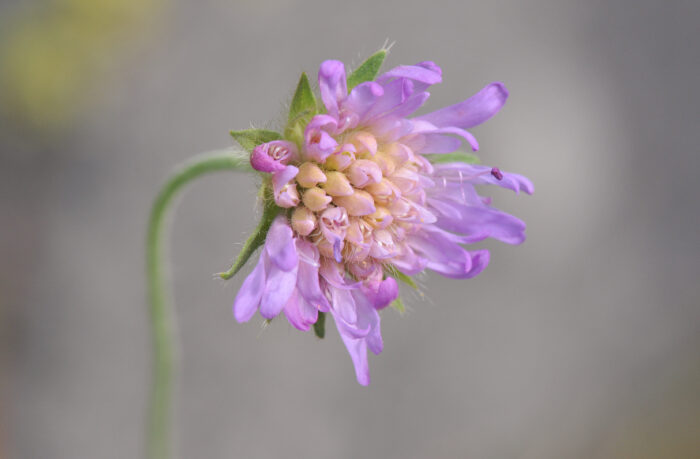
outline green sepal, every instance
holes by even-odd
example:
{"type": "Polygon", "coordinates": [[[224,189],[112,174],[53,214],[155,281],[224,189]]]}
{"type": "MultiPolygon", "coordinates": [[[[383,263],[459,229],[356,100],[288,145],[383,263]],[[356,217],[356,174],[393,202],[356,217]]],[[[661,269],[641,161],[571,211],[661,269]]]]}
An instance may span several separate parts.
{"type": "Polygon", "coordinates": [[[319,338],[323,339],[325,335],[325,323],[326,313],[319,311],[317,320],[313,326],[315,335],[319,338]]]}
{"type": "Polygon", "coordinates": [[[453,153],[443,154],[428,154],[424,156],[432,163],[437,164],[455,162],[460,162],[470,164],[479,164],[480,160],[478,156],[470,153],[458,152],[453,153]]]}
{"type": "Polygon", "coordinates": [[[228,280],[238,273],[258,247],[264,244],[267,234],[274,219],[282,210],[280,207],[276,206],[272,197],[272,192],[269,184],[264,184],[261,193],[264,202],[263,213],[259,224],[245,243],[234,263],[228,271],[215,274],[222,279],[228,280]]]}
{"type": "Polygon", "coordinates": [[[300,146],[303,141],[304,128],[312,117],[317,113],[317,102],[310,85],[306,73],[302,73],[290,105],[290,109],[287,124],[284,130],[284,137],[300,146]]]}
{"type": "Polygon", "coordinates": [[[381,49],[371,56],[356,69],[353,71],[347,79],[347,88],[349,92],[351,90],[356,86],[364,82],[374,80],[378,74],[382,64],[387,54],[387,50],[381,49]]]}
{"type": "Polygon", "coordinates": [[[258,145],[275,140],[282,140],[282,135],[275,131],[260,129],[246,129],[248,130],[234,131],[230,131],[230,135],[249,153],[258,145]]]}
{"type": "Polygon", "coordinates": [[[414,280],[409,276],[405,274],[400,271],[394,266],[390,264],[386,264],[384,268],[385,274],[399,280],[404,283],[417,290],[418,287],[414,280]]]}
{"type": "Polygon", "coordinates": [[[403,314],[405,311],[405,306],[403,302],[399,296],[395,300],[390,303],[390,306],[394,308],[398,311],[403,314]]]}

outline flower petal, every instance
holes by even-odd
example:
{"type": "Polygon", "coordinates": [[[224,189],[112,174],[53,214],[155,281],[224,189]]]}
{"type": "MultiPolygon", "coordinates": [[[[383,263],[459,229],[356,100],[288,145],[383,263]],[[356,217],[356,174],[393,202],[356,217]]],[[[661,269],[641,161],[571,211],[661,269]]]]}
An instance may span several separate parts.
{"type": "Polygon", "coordinates": [[[413,66],[409,65],[398,66],[377,77],[376,82],[383,83],[394,78],[404,78],[412,80],[416,83],[417,91],[424,91],[428,86],[442,82],[441,69],[434,62],[426,61],[413,66]]]}
{"type": "Polygon", "coordinates": [[[398,285],[396,281],[393,277],[388,277],[382,281],[378,282],[376,286],[372,286],[368,287],[362,286],[361,291],[375,309],[381,309],[387,306],[398,297],[398,285]]]}
{"type": "Polygon", "coordinates": [[[352,90],[347,98],[342,102],[342,109],[356,114],[361,120],[364,116],[384,94],[384,90],[381,85],[373,81],[369,81],[359,85],[352,90]]]}
{"type": "Polygon", "coordinates": [[[446,127],[451,126],[466,129],[480,124],[486,121],[495,115],[502,107],[505,103],[508,96],[508,91],[502,83],[498,82],[494,82],[485,87],[473,96],[462,102],[430,113],[417,118],[419,120],[427,121],[439,127],[446,127]]]}
{"type": "Polygon", "coordinates": [[[381,353],[383,349],[383,341],[380,328],[380,316],[369,298],[361,290],[354,290],[352,294],[355,301],[358,318],[357,325],[362,328],[369,328],[369,332],[365,339],[371,351],[375,354],[381,353]]]}
{"type": "Polygon", "coordinates": [[[255,268],[248,276],[243,283],[236,296],[233,307],[234,318],[239,322],[246,322],[250,320],[255,313],[261,301],[266,279],[264,265],[264,252],[263,251],[255,268]]]}
{"type": "Polygon", "coordinates": [[[296,245],[300,258],[297,283],[297,287],[302,297],[313,306],[324,309],[330,306],[327,299],[321,290],[319,280],[319,255],[318,250],[314,245],[307,241],[300,239],[296,239],[296,245]]]}
{"type": "Polygon", "coordinates": [[[303,299],[299,297],[298,292],[294,290],[284,308],[284,313],[288,321],[296,328],[302,331],[308,331],[311,324],[315,323],[315,321],[309,321],[304,315],[302,311],[302,305],[303,299]]]}
{"type": "Polygon", "coordinates": [[[335,60],[327,60],[321,64],[318,75],[319,88],[323,102],[328,111],[329,115],[337,118],[338,114],[338,103],[347,96],[347,90],[345,68],[342,62],[335,60]]]}
{"type": "Polygon", "coordinates": [[[270,263],[260,305],[260,314],[267,319],[271,319],[275,317],[280,313],[294,291],[297,279],[297,267],[290,271],[286,271],[278,268],[275,264],[270,263]]]}
{"type": "Polygon", "coordinates": [[[351,335],[343,324],[336,317],[333,313],[336,325],[342,340],[346,347],[353,363],[358,383],[364,386],[370,385],[370,378],[367,354],[367,341],[363,338],[356,338],[351,335]]]}
{"type": "Polygon", "coordinates": [[[265,243],[265,250],[273,263],[280,269],[284,271],[290,271],[298,266],[299,261],[294,242],[292,230],[289,226],[285,217],[279,215],[273,222],[268,232],[265,243]]]}

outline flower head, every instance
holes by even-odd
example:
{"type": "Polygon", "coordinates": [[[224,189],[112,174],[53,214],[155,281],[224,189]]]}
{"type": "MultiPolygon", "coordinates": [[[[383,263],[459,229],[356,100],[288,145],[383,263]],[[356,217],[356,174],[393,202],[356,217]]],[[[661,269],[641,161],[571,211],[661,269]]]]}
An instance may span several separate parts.
{"type": "Polygon", "coordinates": [[[279,214],[270,226],[258,264],[240,289],[233,308],[237,321],[248,321],[256,311],[269,320],[283,312],[294,327],[308,331],[322,313],[330,313],[354,363],[357,379],[363,385],[369,384],[367,348],[376,354],[383,350],[379,311],[397,299],[399,291],[396,278],[410,281],[410,277],[428,268],[449,278],[464,279],[478,275],[490,261],[488,250],[468,250],[463,246],[491,237],[512,245],[524,242],[524,222],[491,206],[489,199],[477,194],[477,185],[494,185],[531,194],[534,188],[527,178],[492,167],[466,163],[467,154],[453,154],[464,144],[475,151],[479,144],[468,130],[497,114],[509,95],[503,84],[494,82],[463,102],[417,117],[410,116],[428,100],[428,87],[442,81],[442,70],[433,62],[399,66],[375,78],[358,82],[354,73],[348,80],[343,63],[333,60],[322,63],[317,77],[324,110],[316,114],[316,104],[308,104],[308,109],[285,130],[285,139],[260,143],[252,150],[251,165],[267,175],[276,207],[290,210],[279,214]]]}

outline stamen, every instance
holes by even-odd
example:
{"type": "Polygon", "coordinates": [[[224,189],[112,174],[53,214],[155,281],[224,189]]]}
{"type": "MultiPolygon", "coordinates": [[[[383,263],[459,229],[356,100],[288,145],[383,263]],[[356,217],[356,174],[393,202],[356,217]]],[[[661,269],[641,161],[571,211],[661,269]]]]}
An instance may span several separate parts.
{"type": "Polygon", "coordinates": [[[491,175],[495,177],[499,181],[503,179],[503,175],[501,171],[497,167],[493,167],[491,171],[491,175]]]}

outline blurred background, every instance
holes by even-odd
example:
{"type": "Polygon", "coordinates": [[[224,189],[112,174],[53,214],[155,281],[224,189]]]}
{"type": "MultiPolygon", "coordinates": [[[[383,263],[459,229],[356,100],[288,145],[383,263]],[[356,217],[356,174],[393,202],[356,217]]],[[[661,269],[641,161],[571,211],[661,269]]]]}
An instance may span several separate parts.
{"type": "Polygon", "coordinates": [[[142,451],[150,356],[144,281],[144,237],[150,201],[173,166],[196,153],[231,145],[228,129],[278,127],[301,70],[314,76],[321,60],[337,57],[354,67],[388,40],[395,43],[384,67],[434,59],[443,69],[444,82],[433,89],[426,111],[460,101],[495,79],[505,82],[512,94],[503,112],[476,130],[483,162],[531,177],[537,188],[533,197],[492,190],[496,204],[528,222],[528,241],[518,248],[490,242],[491,266],[477,279],[459,282],[428,275],[420,279],[428,298],[407,297],[408,313],[383,312],[384,353],[369,357],[373,381],[369,389],[357,385],[350,360],[332,325],[325,341],[293,330],[282,319],[263,329],[260,318],[241,326],[231,316],[231,305],[243,275],[223,284],[211,275],[227,267],[256,223],[255,178],[223,173],[195,182],[180,201],[169,247],[183,358],[178,389],[176,444],[181,458],[700,458],[700,251],[699,136],[700,3],[695,1],[531,1],[451,2],[359,1],[1,0],[0,5],[0,458],[136,458],[142,451]]]}

